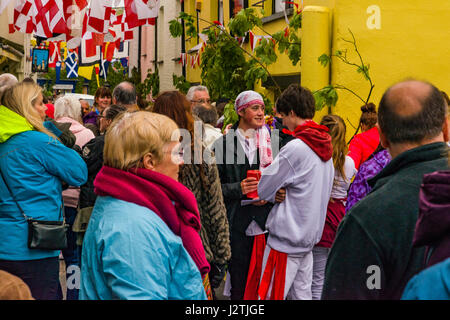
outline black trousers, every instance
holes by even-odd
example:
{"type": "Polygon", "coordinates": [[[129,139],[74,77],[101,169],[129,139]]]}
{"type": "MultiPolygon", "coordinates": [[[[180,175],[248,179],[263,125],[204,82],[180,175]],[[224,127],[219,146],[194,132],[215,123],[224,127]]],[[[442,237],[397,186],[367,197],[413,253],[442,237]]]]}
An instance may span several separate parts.
{"type": "Polygon", "coordinates": [[[10,273],[22,279],[28,286],[34,299],[39,300],[57,300],[58,295],[59,273],[59,260],[57,256],[53,258],[50,258],[34,260],[20,261],[0,260],[0,269],[10,273]]]}
{"type": "Polygon", "coordinates": [[[231,245],[231,260],[229,266],[229,271],[231,278],[231,293],[230,300],[243,300],[247,278],[253,246],[254,236],[245,236],[245,231],[240,231],[235,229],[232,231],[230,247],[231,245]]]}

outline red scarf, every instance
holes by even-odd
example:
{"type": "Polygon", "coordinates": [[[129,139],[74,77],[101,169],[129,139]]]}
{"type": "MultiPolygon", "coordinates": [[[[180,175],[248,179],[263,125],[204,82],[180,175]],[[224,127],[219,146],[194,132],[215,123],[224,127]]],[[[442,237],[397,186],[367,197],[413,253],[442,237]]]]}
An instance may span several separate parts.
{"type": "Polygon", "coordinates": [[[311,120],[307,120],[306,122],[296,128],[295,128],[294,132],[284,129],[281,131],[284,133],[290,134],[306,143],[319,157],[323,162],[330,160],[332,156],[332,150],[331,137],[328,133],[329,130],[326,126],[320,125],[311,120]]]}
{"type": "Polygon", "coordinates": [[[207,260],[199,233],[201,226],[200,217],[196,199],[192,192],[183,185],[175,180],[157,172],[145,169],[133,169],[129,172],[106,166],[103,166],[94,181],[95,193],[100,196],[109,196],[145,207],[153,211],[164,221],[174,234],[181,237],[183,245],[196,264],[202,276],[209,272],[210,266],[207,260]]]}

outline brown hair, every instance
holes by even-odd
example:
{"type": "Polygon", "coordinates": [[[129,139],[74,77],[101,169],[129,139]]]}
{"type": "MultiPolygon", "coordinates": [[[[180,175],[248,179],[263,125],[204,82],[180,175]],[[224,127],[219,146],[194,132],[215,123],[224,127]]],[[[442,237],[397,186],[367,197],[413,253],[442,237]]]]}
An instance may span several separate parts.
{"type": "Polygon", "coordinates": [[[94,99],[101,97],[107,97],[112,98],[111,90],[107,87],[103,87],[99,87],[96,91],[94,99]]]}
{"type": "Polygon", "coordinates": [[[369,103],[361,107],[362,114],[360,118],[360,123],[365,125],[370,129],[374,127],[376,125],[377,121],[377,113],[375,104],[371,103],[369,103]]]}
{"type": "Polygon", "coordinates": [[[174,120],[179,127],[180,128],[188,130],[191,134],[192,138],[194,131],[194,120],[190,110],[190,103],[183,94],[178,91],[167,91],[162,93],[156,98],[152,111],[156,113],[163,114],[174,120]]]}
{"type": "Polygon", "coordinates": [[[108,97],[112,99],[112,97],[111,90],[107,87],[103,87],[105,86],[101,87],[100,87],[96,90],[94,98],[94,106],[96,106],[97,102],[96,103],[97,98],[99,98],[108,97]]]}
{"type": "Polygon", "coordinates": [[[345,123],[342,118],[336,115],[325,115],[321,120],[320,124],[326,126],[329,130],[330,135],[333,148],[332,157],[335,170],[338,171],[341,176],[345,181],[346,178],[345,171],[344,169],[345,159],[348,149],[345,139],[346,131],[346,127],[345,123]]]}

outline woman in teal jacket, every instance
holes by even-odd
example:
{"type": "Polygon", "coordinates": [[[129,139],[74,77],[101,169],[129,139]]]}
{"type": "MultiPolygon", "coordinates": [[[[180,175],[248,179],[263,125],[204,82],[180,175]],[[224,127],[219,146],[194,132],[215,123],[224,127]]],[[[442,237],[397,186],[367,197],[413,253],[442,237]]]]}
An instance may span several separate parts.
{"type": "Polygon", "coordinates": [[[35,299],[56,299],[59,279],[59,250],[51,250],[29,249],[27,245],[28,229],[27,221],[20,211],[14,199],[18,202],[27,216],[39,220],[62,220],[61,212],[62,200],[62,181],[72,185],[79,186],[85,183],[87,179],[87,168],[81,157],[73,150],[66,147],[58,141],[56,137],[44,128],[39,112],[46,109],[42,102],[42,94],[39,86],[31,84],[18,84],[6,91],[2,97],[0,108],[0,169],[4,179],[0,179],[0,268],[22,278],[29,287],[35,299]],[[8,190],[7,185],[12,193],[8,190]]]}
{"type": "Polygon", "coordinates": [[[94,180],[95,192],[98,196],[84,237],[82,255],[80,299],[91,300],[129,299],[136,300],[165,300],[169,299],[200,300],[207,299],[202,278],[210,269],[199,234],[201,224],[196,200],[191,191],[177,181],[178,177],[179,165],[183,163],[179,140],[180,135],[177,125],[170,119],[163,115],[142,111],[131,113],[123,113],[113,122],[106,133],[104,152],[104,165],[94,180]]]}

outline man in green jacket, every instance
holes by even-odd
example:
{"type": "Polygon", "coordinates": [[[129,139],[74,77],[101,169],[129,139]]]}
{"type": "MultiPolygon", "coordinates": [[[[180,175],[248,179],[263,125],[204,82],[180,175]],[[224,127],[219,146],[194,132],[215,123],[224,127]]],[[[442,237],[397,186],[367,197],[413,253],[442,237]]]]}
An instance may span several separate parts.
{"type": "Polygon", "coordinates": [[[429,83],[409,80],[394,85],[385,92],[380,102],[378,113],[378,125],[381,143],[391,154],[392,160],[379,174],[368,182],[374,188],[366,197],[353,207],[340,223],[335,240],[328,259],[322,296],[322,300],[335,299],[399,299],[409,279],[424,268],[424,247],[412,248],[412,241],[418,215],[419,191],[424,174],[448,168],[447,154],[448,148],[445,141],[449,141],[447,111],[447,105],[438,89],[429,83]]]}

